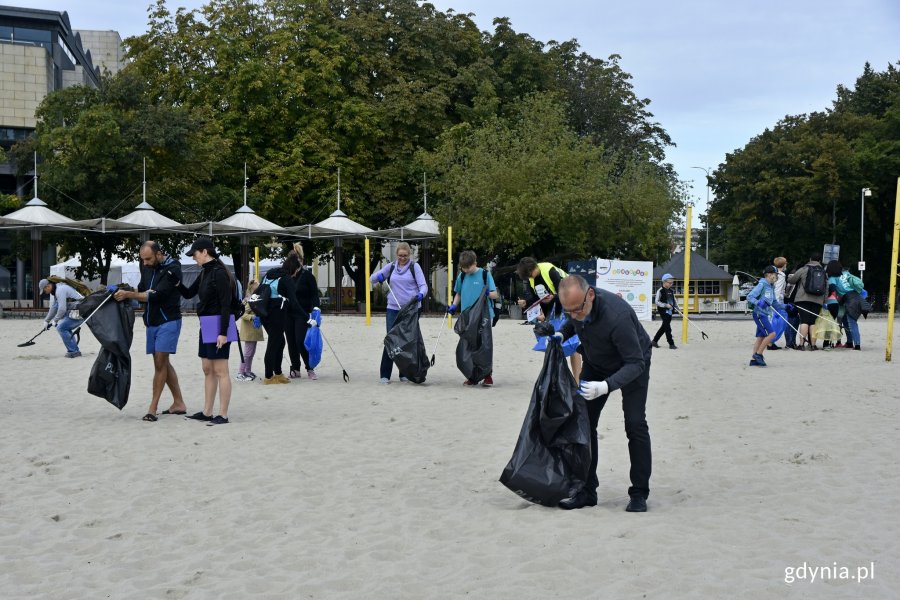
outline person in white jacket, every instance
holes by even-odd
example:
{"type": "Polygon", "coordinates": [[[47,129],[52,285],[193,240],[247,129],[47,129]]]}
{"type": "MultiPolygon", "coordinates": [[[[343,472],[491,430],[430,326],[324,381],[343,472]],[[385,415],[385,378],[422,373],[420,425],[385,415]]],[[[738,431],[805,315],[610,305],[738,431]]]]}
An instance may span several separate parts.
{"type": "Polygon", "coordinates": [[[77,311],[77,305],[85,298],[68,284],[61,282],[52,282],[47,279],[42,279],[39,283],[39,288],[42,293],[50,295],[51,299],[50,308],[45,320],[47,330],[55,325],[67,351],[65,355],[68,359],[82,356],[72,330],[78,329],[83,321],[77,311]]]}

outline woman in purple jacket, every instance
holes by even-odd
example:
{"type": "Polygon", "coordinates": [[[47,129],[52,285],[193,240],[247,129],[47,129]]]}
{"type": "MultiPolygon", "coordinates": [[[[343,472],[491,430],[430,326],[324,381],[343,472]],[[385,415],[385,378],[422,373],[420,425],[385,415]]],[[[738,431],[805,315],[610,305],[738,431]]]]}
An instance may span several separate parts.
{"type": "MultiPolygon", "coordinates": [[[[388,264],[370,276],[370,283],[377,283],[387,282],[389,287],[386,316],[386,331],[390,331],[401,308],[411,300],[415,299],[420,303],[428,291],[427,281],[421,267],[415,262],[411,262],[411,252],[409,244],[405,242],[399,242],[396,249],[396,261],[388,264]]],[[[389,384],[394,362],[389,357],[386,350],[383,350],[380,368],[380,383],[389,384]]],[[[407,379],[401,376],[399,380],[404,381],[407,379]]]]}

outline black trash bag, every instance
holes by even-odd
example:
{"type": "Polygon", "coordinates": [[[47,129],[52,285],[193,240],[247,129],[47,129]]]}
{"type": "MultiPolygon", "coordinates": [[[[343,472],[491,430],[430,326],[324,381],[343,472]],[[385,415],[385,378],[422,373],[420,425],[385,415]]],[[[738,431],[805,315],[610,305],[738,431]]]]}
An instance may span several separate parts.
{"type": "Polygon", "coordinates": [[[384,339],[385,350],[390,358],[397,366],[401,377],[405,377],[414,383],[424,383],[430,363],[426,351],[424,341],[419,326],[419,312],[417,300],[414,298],[403,307],[398,314],[393,326],[384,339]]]}
{"type": "Polygon", "coordinates": [[[133,337],[133,329],[135,318],[134,310],[130,302],[118,302],[111,298],[111,293],[105,290],[87,296],[80,304],[79,311],[82,318],[91,318],[85,323],[100,343],[102,347],[90,372],[87,391],[91,394],[103,398],[121,410],[127,404],[131,382],[131,360],[130,349],[133,337]]]}
{"type": "Polygon", "coordinates": [[[566,363],[560,340],[551,336],[541,372],[535,384],[530,404],[512,457],[500,476],[500,482],[522,498],[541,505],[554,506],[562,500],[571,497],[585,485],[589,473],[591,460],[589,417],[585,400],[578,393],[578,387],[566,363]]]}
{"type": "Polygon", "coordinates": [[[456,350],[456,366],[469,381],[477,382],[492,374],[492,360],[493,352],[492,325],[486,297],[483,298],[461,313],[454,326],[454,330],[460,337],[456,350]]]}

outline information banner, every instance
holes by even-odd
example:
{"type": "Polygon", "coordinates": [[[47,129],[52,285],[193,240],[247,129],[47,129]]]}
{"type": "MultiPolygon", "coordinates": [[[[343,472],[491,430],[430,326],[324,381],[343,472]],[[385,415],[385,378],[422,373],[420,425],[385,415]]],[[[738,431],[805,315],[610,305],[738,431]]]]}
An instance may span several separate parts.
{"type": "Polygon", "coordinates": [[[615,293],[626,301],[634,310],[639,320],[652,320],[653,298],[652,280],[653,266],[652,262],[598,259],[596,273],[597,287],[615,293]]]}

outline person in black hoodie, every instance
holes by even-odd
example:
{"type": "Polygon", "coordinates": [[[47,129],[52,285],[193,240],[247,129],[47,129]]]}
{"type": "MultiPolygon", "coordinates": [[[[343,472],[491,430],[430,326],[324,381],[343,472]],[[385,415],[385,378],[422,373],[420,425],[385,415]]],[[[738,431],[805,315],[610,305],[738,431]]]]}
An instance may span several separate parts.
{"type": "Polygon", "coordinates": [[[142,264],[140,281],[137,291],[118,289],[114,295],[115,301],[134,300],[144,304],[143,318],[146,328],[146,352],[153,355],[154,374],[150,407],[143,421],[156,422],[158,405],[164,387],[168,386],[173,396],[173,404],[161,414],[185,415],[186,408],[176,372],[170,361],[170,355],[176,353],[182,322],[180,306],[181,297],[173,282],[181,280],[181,263],[173,258],[165,255],[157,241],[147,241],[140,246],[139,255],[142,264]]]}
{"type": "Polygon", "coordinates": [[[674,283],[674,278],[670,273],[666,273],[661,277],[662,286],[656,291],[655,304],[662,322],[652,341],[653,348],[659,348],[658,342],[664,334],[670,349],[677,349],[673,338],[671,326],[673,311],[678,309],[677,301],[672,287],[674,283]]]}
{"type": "Polygon", "coordinates": [[[312,273],[303,265],[303,252],[302,247],[298,242],[290,254],[296,255],[299,261],[300,267],[291,278],[295,281],[297,305],[293,311],[289,310],[286,316],[286,334],[289,359],[291,364],[289,377],[293,379],[302,378],[301,361],[305,365],[308,378],[312,380],[318,379],[314,369],[310,366],[309,353],[305,346],[305,338],[311,322],[315,327],[315,321],[311,320],[310,314],[319,303],[319,292],[316,280],[312,273]]]}
{"type": "Polygon", "coordinates": [[[224,264],[219,260],[212,240],[208,238],[196,238],[186,255],[192,257],[201,267],[201,274],[189,287],[185,287],[179,279],[176,287],[184,298],[198,297],[197,313],[201,320],[198,355],[202,361],[202,367],[205,378],[204,389],[204,405],[203,410],[187,417],[194,420],[207,421],[209,425],[227,424],[229,421],[227,416],[232,388],[228,365],[230,353],[230,343],[227,338],[227,333],[231,319],[231,298],[236,292],[236,284],[224,264]],[[215,342],[204,343],[202,331],[203,317],[218,317],[218,334],[215,342]],[[212,417],[217,389],[219,394],[219,415],[212,417]]]}
{"type": "Polygon", "coordinates": [[[286,339],[294,334],[287,330],[289,316],[293,319],[302,319],[309,321],[309,315],[299,305],[294,277],[301,268],[300,260],[295,252],[290,252],[281,267],[267,271],[262,283],[268,283],[273,292],[267,308],[267,315],[261,319],[269,338],[264,358],[265,370],[264,384],[280,384],[289,383],[290,379],[284,376],[282,370],[282,362],[286,339]]]}

